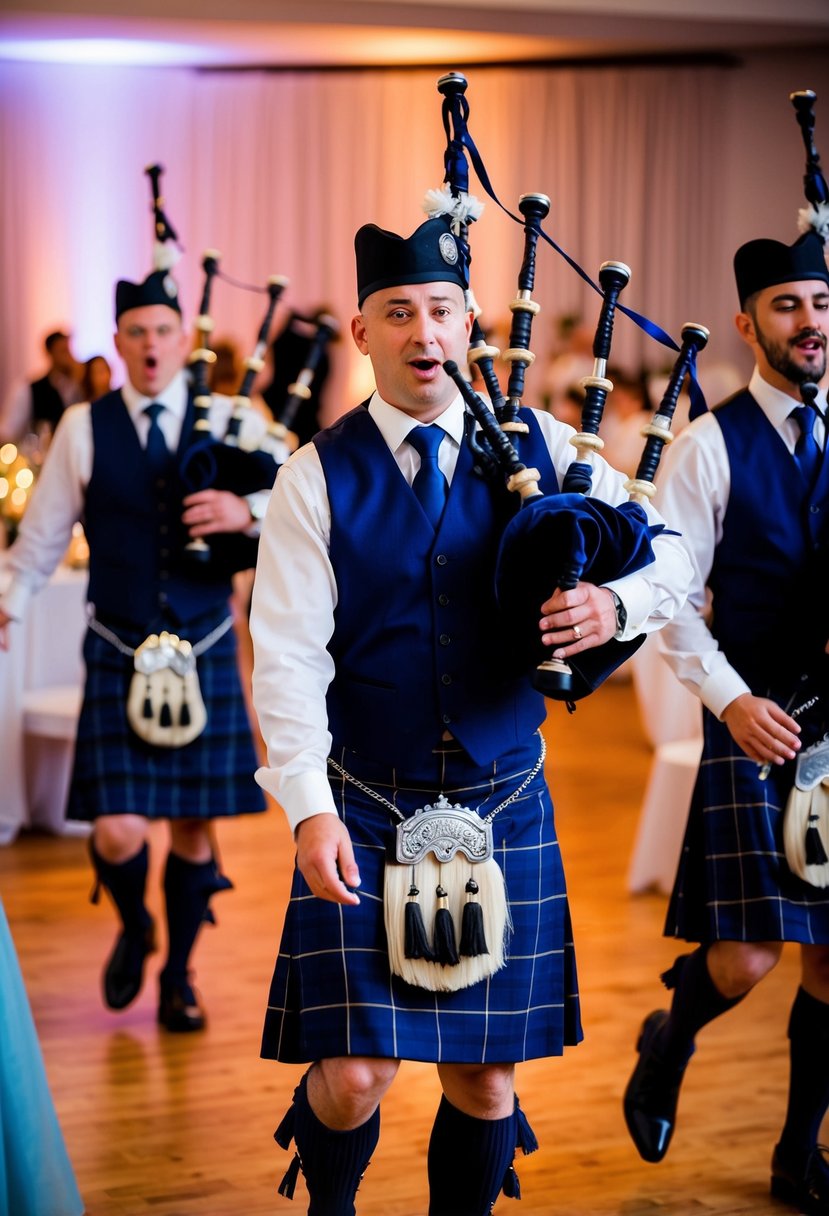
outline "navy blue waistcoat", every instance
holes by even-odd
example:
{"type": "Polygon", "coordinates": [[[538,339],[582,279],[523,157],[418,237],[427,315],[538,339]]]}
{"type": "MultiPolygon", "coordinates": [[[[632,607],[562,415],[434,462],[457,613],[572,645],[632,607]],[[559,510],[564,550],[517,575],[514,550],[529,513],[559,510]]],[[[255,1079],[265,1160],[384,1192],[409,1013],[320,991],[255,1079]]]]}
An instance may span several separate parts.
{"type": "MultiPolygon", "coordinates": [[[[334,743],[396,766],[430,751],[448,729],[477,763],[484,764],[526,740],[545,718],[545,700],[531,688],[525,669],[512,662],[494,601],[493,574],[499,539],[508,518],[518,509],[519,497],[474,475],[469,447],[462,443],[445,510],[436,535],[366,408],[360,406],[314,438],[326,480],[331,512],[330,552],[338,587],[334,634],[329,646],[337,670],[328,694],[328,717],[334,743]]],[[[530,411],[521,412],[530,425],[530,435],[521,441],[521,460],[540,471],[544,492],[557,492],[557,478],[541,432],[530,411]]]]}
{"type": "Polygon", "coordinates": [[[52,384],[47,375],[31,383],[31,419],[32,429],[36,429],[36,424],[44,421],[48,423],[54,428],[60,420],[65,408],[63,400],[59,392],[52,384]]]}
{"type": "Polygon", "coordinates": [[[713,594],[713,633],[730,662],[758,695],[778,688],[783,694],[799,674],[809,671],[824,647],[826,634],[825,611],[819,589],[824,585],[826,572],[826,524],[829,501],[829,462],[824,461],[818,483],[810,494],[794,457],[751,395],[743,390],[714,411],[723,434],[730,466],[731,485],[723,529],[708,582],[713,594]]]}
{"type": "MultiPolygon", "coordinates": [[[[111,392],[91,405],[94,452],[92,474],[86,493],[84,526],[90,550],[89,598],[99,616],[148,629],[163,620],[183,625],[219,608],[228,598],[232,587],[226,578],[217,578],[209,569],[202,572],[182,554],[189,535],[181,522],[182,498],[186,492],[178,476],[178,459],[171,461],[169,475],[156,483],[120,391],[111,392]]],[[[186,444],[193,422],[192,402],[188,404],[179,451],[186,444]]]]}

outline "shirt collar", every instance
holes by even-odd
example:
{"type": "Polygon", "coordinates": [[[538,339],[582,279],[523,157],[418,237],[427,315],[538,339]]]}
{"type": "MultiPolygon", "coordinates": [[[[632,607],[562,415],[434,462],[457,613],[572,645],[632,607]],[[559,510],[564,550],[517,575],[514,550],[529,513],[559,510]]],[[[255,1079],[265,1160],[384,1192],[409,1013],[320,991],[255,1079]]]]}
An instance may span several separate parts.
{"type": "MultiPolygon", "coordinates": [[[[759,369],[755,366],[748,386],[749,391],[775,428],[779,430],[795,408],[802,402],[768,383],[761,375],[759,369]]],[[[821,412],[825,414],[827,403],[826,391],[822,390],[818,393],[816,403],[821,412]]]]}
{"type": "Polygon", "coordinates": [[[179,422],[183,422],[187,406],[188,394],[187,380],[183,370],[178,372],[162,392],[152,397],[143,396],[127,379],[122,387],[121,393],[131,418],[135,422],[141,415],[146,406],[153,402],[158,402],[166,407],[179,422]]]}
{"type": "MultiPolygon", "coordinates": [[[[369,403],[369,411],[390,450],[396,452],[413,428],[420,424],[417,419],[388,403],[375,391],[369,403]]],[[[459,393],[439,417],[433,420],[434,424],[441,427],[456,443],[459,448],[464,438],[464,417],[465,409],[462,397],[459,393]]]]}

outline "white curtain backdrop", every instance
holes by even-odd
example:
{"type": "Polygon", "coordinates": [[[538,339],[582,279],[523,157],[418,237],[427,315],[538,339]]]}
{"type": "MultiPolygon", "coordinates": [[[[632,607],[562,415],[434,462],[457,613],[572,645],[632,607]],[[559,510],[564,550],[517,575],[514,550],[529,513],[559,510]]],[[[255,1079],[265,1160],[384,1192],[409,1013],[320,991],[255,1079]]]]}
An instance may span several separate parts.
{"type": "MultiPolygon", "coordinates": [[[[224,272],[260,286],[273,273],[290,277],[281,309],[329,305],[346,331],[333,356],[334,372],[326,400],[330,418],[356,403],[371,386],[367,365],[346,333],[355,305],[353,235],[365,221],[408,234],[421,221],[423,192],[442,183],[444,142],[436,70],[238,73],[4,63],[0,72],[1,255],[0,400],[15,380],[40,368],[42,337],[52,328],[69,327],[79,359],[101,351],[118,367],[111,347],[113,284],[118,277],[141,278],[151,269],[152,221],[146,164],[161,162],[166,209],[187,251],[176,271],[189,320],[200,296],[200,256],[208,247],[219,249],[224,272]]],[[[469,127],[502,202],[515,212],[520,193],[542,190],[553,202],[545,229],[594,278],[603,259],[625,260],[634,272],[622,302],[648,315],[677,337],[684,320],[700,321],[712,330],[711,345],[699,361],[744,358],[730,322],[736,307],[730,258],[739,242],[761,234],[794,240],[804,158],[787,92],[826,81],[826,56],[759,57],[735,66],[468,68],[469,127]]],[[[471,232],[473,286],[486,323],[501,323],[515,292],[523,240],[520,228],[490,203],[471,232]]],[[[551,248],[539,245],[535,298],[543,306],[532,335],[539,362],[528,374],[526,400],[536,404],[558,314],[580,310],[593,323],[600,300],[551,248]]],[[[232,335],[246,354],[253,344],[265,298],[219,282],[214,289],[215,336],[232,335]]],[[[613,359],[630,368],[664,366],[672,357],[622,316],[617,319],[613,359]]],[[[829,147],[829,108],[817,123],[829,147]]],[[[483,199],[485,193],[471,170],[469,189],[483,199]]]]}

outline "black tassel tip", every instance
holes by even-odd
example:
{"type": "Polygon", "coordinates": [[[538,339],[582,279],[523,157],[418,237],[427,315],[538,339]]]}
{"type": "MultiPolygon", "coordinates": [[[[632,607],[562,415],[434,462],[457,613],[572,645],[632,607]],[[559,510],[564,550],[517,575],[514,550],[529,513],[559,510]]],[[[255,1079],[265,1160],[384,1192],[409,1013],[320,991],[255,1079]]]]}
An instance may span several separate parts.
{"type": "Polygon", "coordinates": [[[817,821],[817,816],[810,816],[810,825],[807,829],[805,839],[805,861],[807,865],[824,865],[829,861],[818,829],[813,821],[817,821]]]}
{"type": "Polygon", "coordinates": [[[457,965],[460,960],[456,944],[454,925],[451,915],[446,905],[447,893],[441,886],[437,886],[436,893],[439,903],[435,916],[434,939],[434,950],[436,961],[442,965],[449,966],[457,965]]]}
{"type": "Polygon", "coordinates": [[[168,728],[172,726],[172,715],[168,702],[165,700],[162,705],[159,717],[159,724],[161,727],[168,728]]]}
{"type": "Polygon", "coordinates": [[[423,959],[431,962],[435,961],[435,956],[429,943],[421,908],[417,900],[419,889],[413,884],[410,888],[404,915],[404,953],[406,958],[415,959],[423,959]]]}
{"type": "Polygon", "coordinates": [[[460,955],[466,957],[475,957],[489,953],[485,935],[483,911],[476,897],[479,891],[478,884],[474,879],[470,878],[466,885],[467,900],[463,908],[461,939],[459,950],[460,955]]]}

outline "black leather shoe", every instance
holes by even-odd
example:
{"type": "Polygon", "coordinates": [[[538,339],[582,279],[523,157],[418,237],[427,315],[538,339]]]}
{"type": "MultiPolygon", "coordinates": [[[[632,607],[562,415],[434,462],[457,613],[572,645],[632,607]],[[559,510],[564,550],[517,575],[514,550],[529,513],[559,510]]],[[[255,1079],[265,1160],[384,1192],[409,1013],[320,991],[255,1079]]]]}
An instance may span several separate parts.
{"type": "Polygon", "coordinates": [[[801,1170],[795,1170],[785,1159],[778,1144],[774,1151],[771,1168],[771,1185],[770,1190],[772,1197],[790,1205],[806,1216],[829,1216],[829,1148],[819,1145],[813,1148],[801,1170]]]}
{"type": "Polygon", "coordinates": [[[637,1044],[639,1059],[624,1094],[624,1115],[629,1132],[640,1155],[646,1162],[659,1163],[666,1155],[675,1126],[679,1093],[687,1062],[680,1066],[666,1064],[659,1054],[656,1042],[659,1032],[668,1019],[668,1013],[662,1009],[651,1013],[644,1021],[637,1044]]]}
{"type": "Polygon", "coordinates": [[[193,988],[187,983],[177,983],[169,986],[162,984],[157,1021],[169,1031],[175,1033],[186,1033],[203,1029],[206,1022],[205,1013],[193,988]]]}
{"type": "Polygon", "coordinates": [[[106,1005],[113,1010],[122,1010],[134,1001],[141,989],[143,982],[145,961],[149,954],[155,951],[155,925],[152,921],[143,935],[137,938],[122,931],[106,964],[103,975],[103,994],[106,1005]]]}

